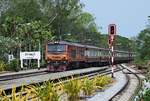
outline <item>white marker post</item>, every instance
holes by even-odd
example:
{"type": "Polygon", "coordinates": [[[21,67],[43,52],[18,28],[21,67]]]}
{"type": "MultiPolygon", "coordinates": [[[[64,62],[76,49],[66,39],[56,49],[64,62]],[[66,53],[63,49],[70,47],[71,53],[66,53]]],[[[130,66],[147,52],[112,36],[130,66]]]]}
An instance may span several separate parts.
{"type": "Polygon", "coordinates": [[[112,79],[114,76],[114,50],[113,43],[115,38],[116,32],[116,25],[114,24],[110,24],[108,27],[108,32],[109,36],[108,41],[109,49],[111,52],[110,51],[111,55],[111,56],[110,60],[111,58],[110,62],[111,60],[110,66],[111,64],[112,72],[111,70],[112,74],[112,79]]]}

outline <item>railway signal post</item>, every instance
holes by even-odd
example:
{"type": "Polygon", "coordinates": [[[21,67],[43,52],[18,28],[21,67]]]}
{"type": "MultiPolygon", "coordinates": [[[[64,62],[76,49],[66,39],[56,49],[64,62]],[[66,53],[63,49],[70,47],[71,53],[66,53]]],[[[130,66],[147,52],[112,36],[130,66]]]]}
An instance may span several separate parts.
{"type": "Polygon", "coordinates": [[[111,73],[112,71],[112,79],[114,76],[114,45],[113,47],[114,44],[113,43],[115,38],[116,32],[116,25],[114,24],[109,24],[108,29],[108,35],[109,33],[108,38],[108,42],[111,59],[110,57],[110,65],[112,69],[111,73]]]}

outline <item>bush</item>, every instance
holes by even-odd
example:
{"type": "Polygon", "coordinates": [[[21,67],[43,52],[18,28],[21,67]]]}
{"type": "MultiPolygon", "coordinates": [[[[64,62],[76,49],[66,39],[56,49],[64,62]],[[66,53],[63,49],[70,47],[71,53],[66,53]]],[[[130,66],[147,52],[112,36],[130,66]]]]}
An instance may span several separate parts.
{"type": "Polygon", "coordinates": [[[6,65],[4,61],[0,60],[0,71],[2,71],[6,70],[6,65]]]}
{"type": "Polygon", "coordinates": [[[53,83],[48,81],[47,82],[43,82],[45,83],[41,86],[39,85],[34,85],[36,86],[32,85],[28,86],[29,90],[28,88],[28,91],[32,92],[33,95],[37,97],[38,97],[38,101],[59,101],[59,97],[60,97],[57,93],[56,91],[55,93],[55,88],[53,83]]]}
{"type": "Polygon", "coordinates": [[[148,60],[141,59],[137,58],[135,58],[133,62],[133,64],[135,64],[138,69],[145,69],[147,66],[148,60]]]}
{"type": "Polygon", "coordinates": [[[72,79],[67,82],[67,83],[63,85],[64,87],[64,91],[67,93],[69,101],[75,101],[79,98],[79,94],[82,86],[81,84],[81,80],[75,79],[75,81],[72,77],[72,79]]]}
{"type": "Polygon", "coordinates": [[[112,80],[110,77],[106,76],[97,76],[94,78],[95,86],[99,89],[101,89],[113,81],[112,80]]]}
{"type": "Polygon", "coordinates": [[[95,86],[93,80],[91,80],[87,78],[86,77],[83,81],[82,88],[84,94],[90,96],[93,92],[95,90],[95,86]]]}
{"type": "Polygon", "coordinates": [[[17,59],[15,59],[11,61],[10,62],[8,65],[7,63],[7,70],[14,71],[19,71],[19,60],[17,59]]]}
{"type": "Polygon", "coordinates": [[[150,89],[147,89],[145,92],[144,97],[143,95],[144,101],[150,101],[150,89]]]}

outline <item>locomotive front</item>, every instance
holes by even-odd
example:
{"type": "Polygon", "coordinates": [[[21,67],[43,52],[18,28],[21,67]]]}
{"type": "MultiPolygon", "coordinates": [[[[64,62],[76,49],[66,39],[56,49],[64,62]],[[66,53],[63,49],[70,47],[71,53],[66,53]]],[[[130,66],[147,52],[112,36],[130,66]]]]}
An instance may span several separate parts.
{"type": "Polygon", "coordinates": [[[46,45],[46,49],[45,56],[47,63],[47,70],[51,72],[56,71],[64,71],[66,70],[67,62],[67,45],[63,43],[59,42],[50,42],[52,43],[47,43],[46,45]]]}

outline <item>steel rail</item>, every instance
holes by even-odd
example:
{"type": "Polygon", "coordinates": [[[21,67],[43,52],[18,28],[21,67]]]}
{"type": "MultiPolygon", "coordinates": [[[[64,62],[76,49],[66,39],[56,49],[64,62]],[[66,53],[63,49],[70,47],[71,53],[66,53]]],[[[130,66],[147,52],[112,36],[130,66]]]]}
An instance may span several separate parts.
{"type": "Polygon", "coordinates": [[[140,78],[137,74],[137,73],[132,72],[132,71],[127,68],[126,68],[122,65],[120,65],[122,68],[127,70],[128,71],[130,72],[128,73],[123,72],[126,76],[127,77],[127,81],[123,87],[121,88],[123,89],[121,89],[113,96],[108,100],[111,101],[117,96],[122,94],[121,93],[127,88],[127,87],[130,81],[130,79],[128,75],[126,74],[133,74],[135,77],[136,75],[136,77],[138,80],[138,86],[137,86],[135,91],[133,95],[132,95],[128,101],[134,101],[134,98],[137,93],[138,93],[142,86],[142,82],[140,78]]]}
{"type": "Polygon", "coordinates": [[[6,81],[16,79],[28,77],[34,76],[47,74],[47,72],[45,71],[37,71],[35,72],[24,73],[20,74],[22,73],[17,74],[7,75],[0,76],[0,81],[6,81]]]}
{"type": "MultiPolygon", "coordinates": [[[[138,86],[137,86],[135,91],[133,95],[130,97],[129,101],[134,101],[135,96],[136,96],[142,87],[142,81],[138,75],[138,74],[133,72],[130,70],[126,68],[128,71],[136,76],[138,80],[138,86]]],[[[123,67],[122,64],[121,66],[123,67]]]]}

